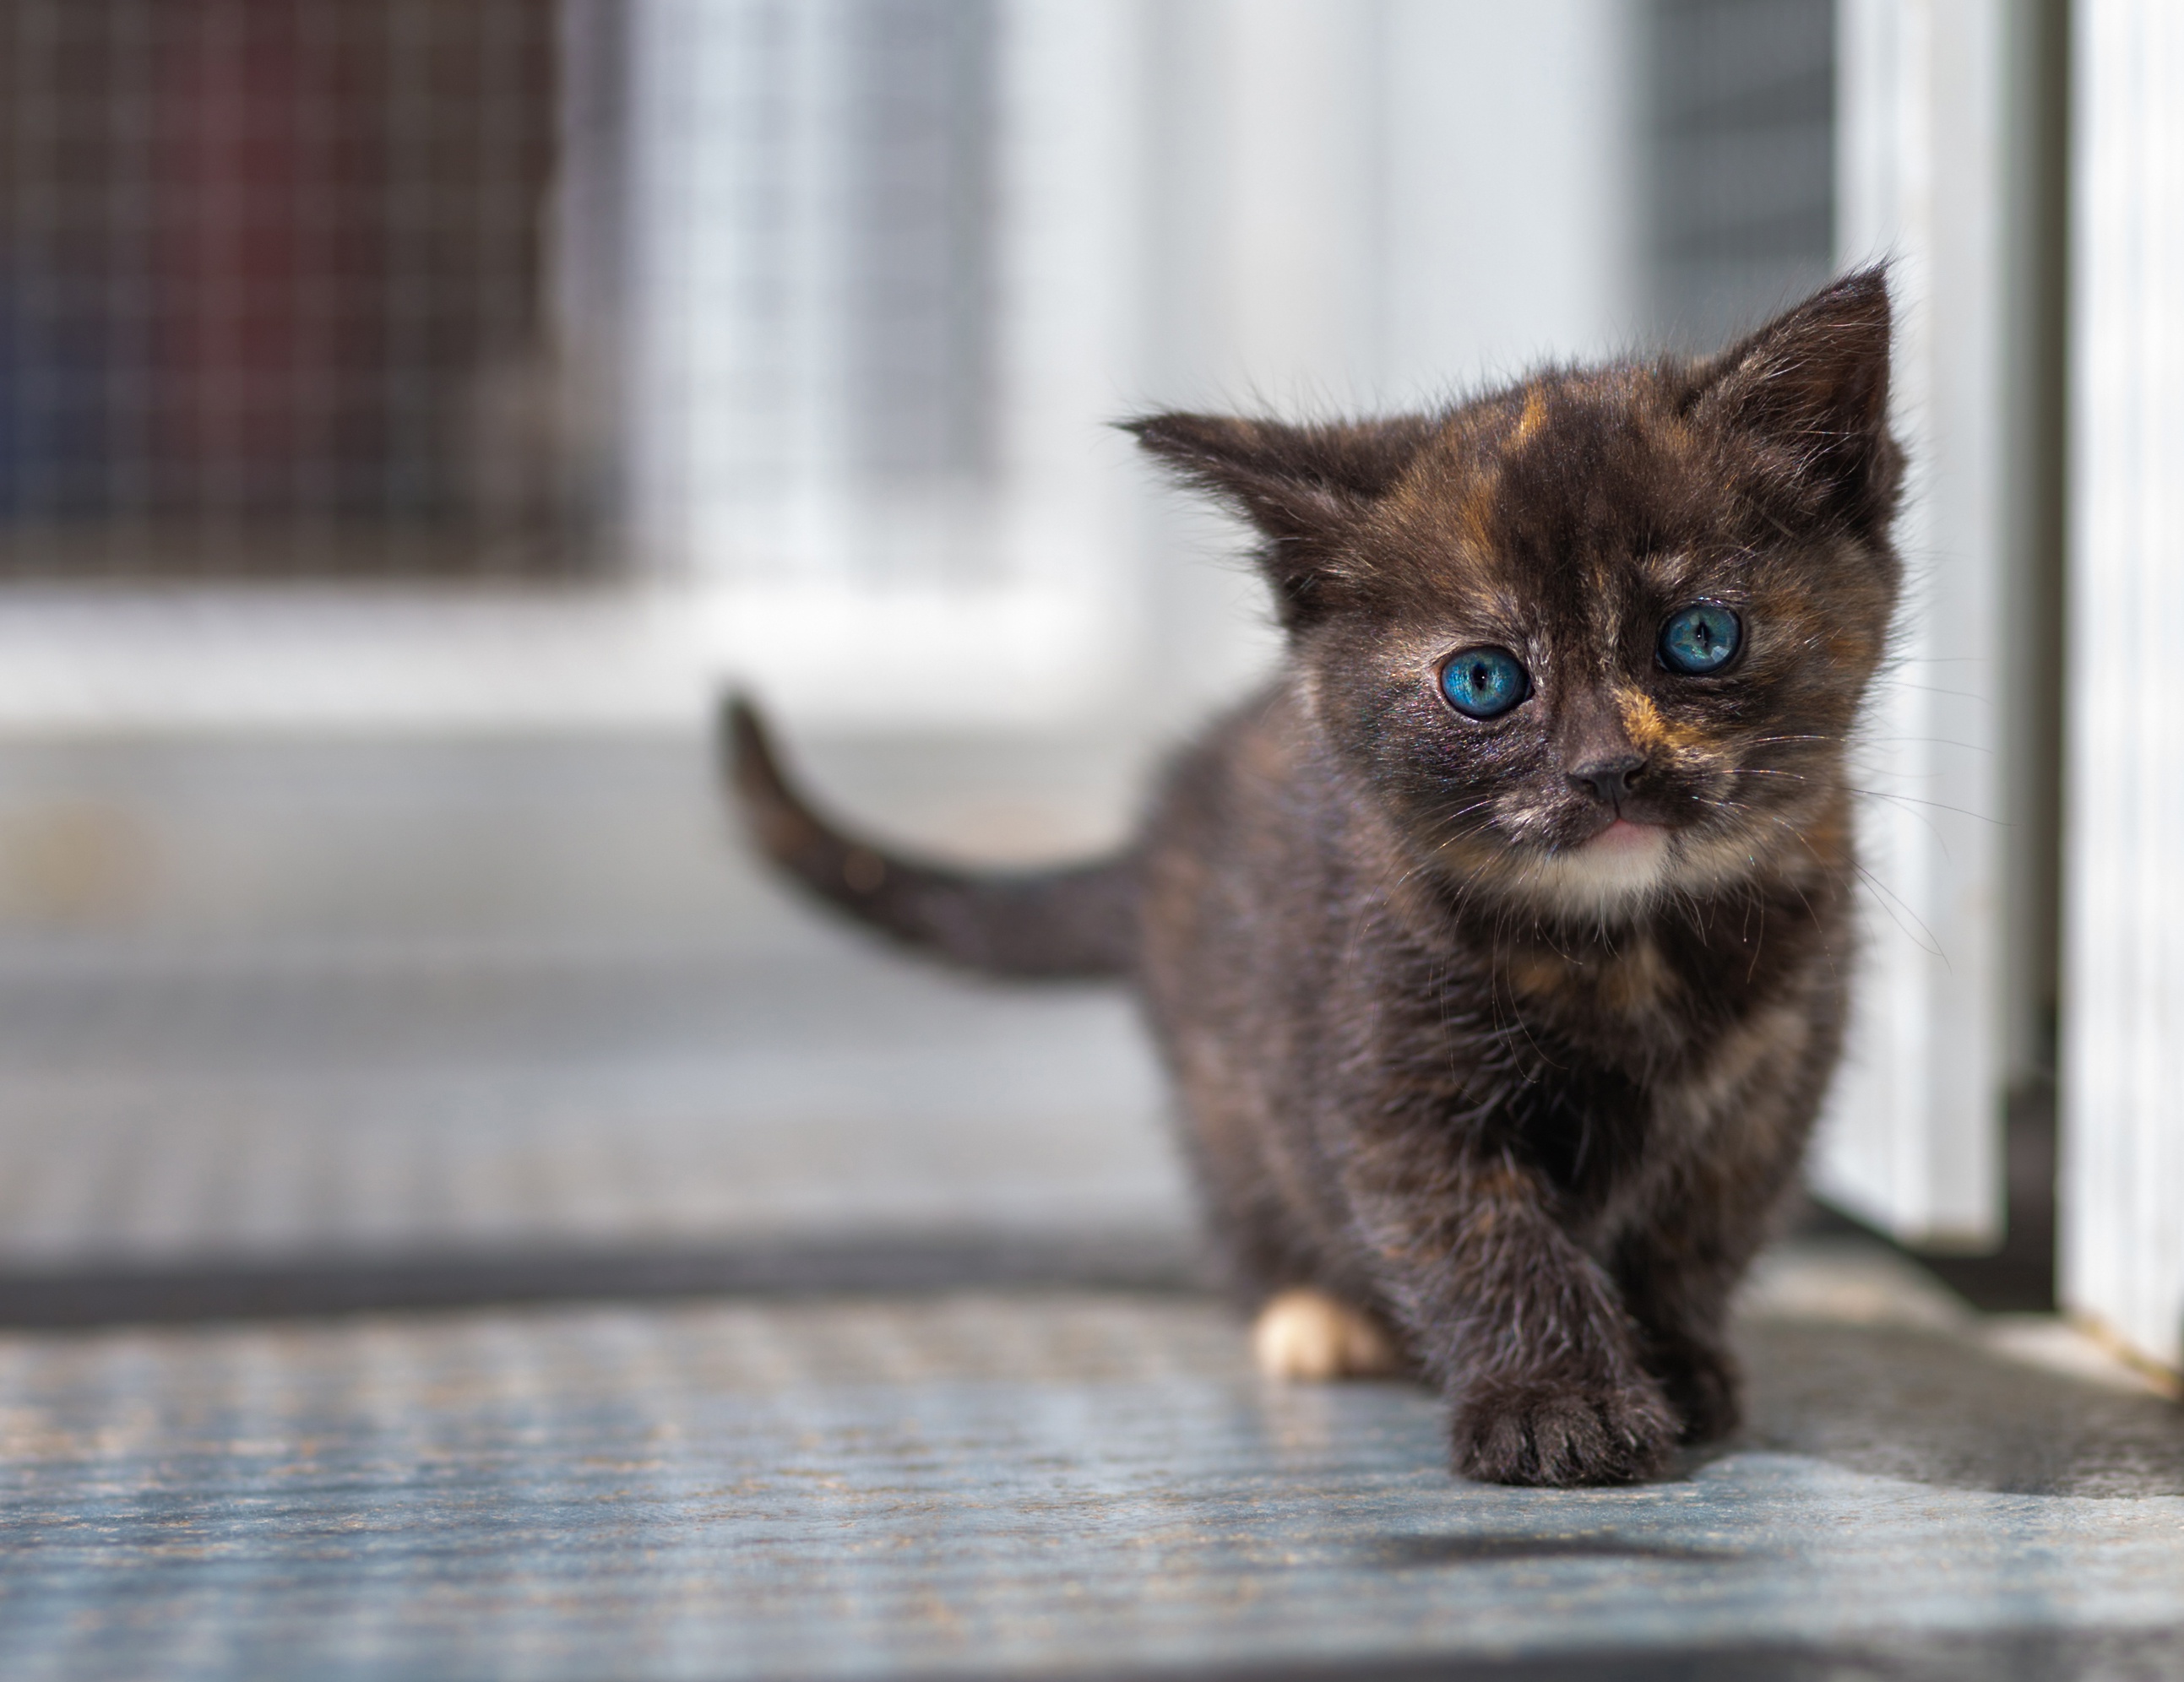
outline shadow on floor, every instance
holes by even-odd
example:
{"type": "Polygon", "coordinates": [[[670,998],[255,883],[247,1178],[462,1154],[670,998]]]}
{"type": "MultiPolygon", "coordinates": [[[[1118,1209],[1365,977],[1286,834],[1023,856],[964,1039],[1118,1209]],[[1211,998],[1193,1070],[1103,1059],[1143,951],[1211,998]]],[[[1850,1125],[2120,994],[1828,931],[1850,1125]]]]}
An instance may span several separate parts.
{"type": "Polygon", "coordinates": [[[1652,1543],[1607,1534],[1552,1535],[1467,1534],[1446,1535],[1407,1535],[1392,1537],[1367,1551],[1364,1562],[1401,1569],[1482,1563],[1574,1559],[1633,1560],[1712,1565],[1746,1557],[1742,1550],[1652,1543]]]}
{"type": "Polygon", "coordinates": [[[1742,1645],[1639,1652],[1583,1653],[1501,1659],[1402,1659],[1390,1663],[1255,1666],[1249,1669],[1097,1673],[1086,1682],[1228,1682],[1249,1676],[1256,1682],[2061,1682],[2061,1679],[2171,1679],[2184,1674],[2184,1629],[2128,1631],[2030,1629],[1939,1635],[1923,1632],[1838,1646],[1742,1645]]]}

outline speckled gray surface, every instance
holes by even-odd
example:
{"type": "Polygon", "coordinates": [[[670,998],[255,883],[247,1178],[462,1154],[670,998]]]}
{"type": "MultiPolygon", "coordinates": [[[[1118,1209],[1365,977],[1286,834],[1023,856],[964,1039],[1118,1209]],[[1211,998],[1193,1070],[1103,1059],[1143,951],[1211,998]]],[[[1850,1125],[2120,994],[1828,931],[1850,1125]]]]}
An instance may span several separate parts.
{"type": "MultiPolygon", "coordinates": [[[[1401,1384],[1285,1390],[1258,1381],[1223,1311],[1190,1295],[995,1292],[503,1308],[267,1323],[0,1334],[0,1677],[769,1677],[1015,1674],[1759,1677],[2184,1677],[2184,1417],[2048,1322],[1975,1322],[1871,1246],[1783,1251],[1763,1267],[1742,1330],[1756,1404],[1747,1438],[1647,1489],[1559,1494],[1462,1486],[1441,1471],[1437,1409],[1401,1384]]],[[[744,1257],[891,1244],[1184,1245],[1189,1220],[1146,1053],[1118,999],[971,989],[876,956],[770,898],[724,848],[699,743],[667,744],[64,746],[0,753],[0,1278],[247,1265],[323,1304],[388,1300],[387,1270],[465,1256],[485,1295],[504,1265],[581,1297],[609,1250],[733,1245],[744,1257]]],[[[924,810],[936,840],[969,826],[962,770],[889,754],[869,767],[870,810],[924,810]]],[[[979,799],[1044,777],[1055,810],[1087,793],[1067,758],[1028,755],[979,799]]],[[[1028,848],[1085,831],[1031,814],[1028,848]]]]}
{"type": "MultiPolygon", "coordinates": [[[[706,742],[676,738],[0,743],[0,1268],[744,1243],[859,1233],[1178,1231],[1188,1202],[1162,1125],[1162,1086],[1127,1000],[1111,991],[981,987],[884,953],[781,894],[744,856],[720,802],[706,742]]],[[[802,742],[822,787],[915,842],[987,855],[1064,853],[1100,842],[1128,806],[1119,750],[1070,744],[893,744],[848,753],[802,742]]]]}
{"type": "MultiPolygon", "coordinates": [[[[1437,1409],[1406,1385],[1276,1388],[1246,1370],[1237,1331],[1217,1307],[1187,1300],[1064,1295],[391,1317],[303,1328],[16,1336],[0,1339],[0,1674],[770,1677],[1252,1667],[1519,1655],[1607,1656],[1771,1643],[1895,1646],[1952,1633],[2184,1629],[2184,1422],[2170,1402],[2000,1361],[1945,1330],[1765,1318],[1747,1327],[1759,1385],[1750,1440],[1646,1489],[1552,1493],[1461,1485],[1440,1470],[1437,1409]]],[[[2160,1640],[2133,1663],[2166,1663],[2160,1640]]]]}
{"type": "Polygon", "coordinates": [[[788,955],[651,948],[509,956],[414,950],[389,955],[47,959],[0,951],[0,1267],[488,1249],[738,1242],[850,1232],[1097,1231],[1184,1225],[1188,1202],[1162,1125],[1160,1085],[1125,1000],[1106,992],[1001,994],[876,959],[820,932],[788,955]]]}

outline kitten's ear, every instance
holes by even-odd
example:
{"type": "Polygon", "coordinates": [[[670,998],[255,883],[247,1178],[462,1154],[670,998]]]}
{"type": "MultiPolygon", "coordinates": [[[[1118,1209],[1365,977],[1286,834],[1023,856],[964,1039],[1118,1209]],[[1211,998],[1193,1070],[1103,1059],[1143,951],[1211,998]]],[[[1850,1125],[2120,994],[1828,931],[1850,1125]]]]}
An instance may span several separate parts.
{"type": "Polygon", "coordinates": [[[1340,560],[1341,539],[1375,500],[1390,490],[1435,428],[1428,417],[1411,416],[1364,422],[1307,426],[1185,413],[1168,413],[1122,423],[1143,445],[1186,482],[1207,492],[1250,521],[1267,539],[1262,559],[1286,623],[1293,624],[1334,604],[1363,581],[1345,572],[1340,560]]]}
{"type": "Polygon", "coordinates": [[[1842,520],[1858,530],[1877,532],[1893,512],[1902,471],[1902,454],[1887,426],[1892,313],[1884,267],[1877,265],[1847,275],[1782,315],[1707,365],[1690,396],[1695,420],[1753,434],[1783,454],[1827,517],[1842,520]]]}

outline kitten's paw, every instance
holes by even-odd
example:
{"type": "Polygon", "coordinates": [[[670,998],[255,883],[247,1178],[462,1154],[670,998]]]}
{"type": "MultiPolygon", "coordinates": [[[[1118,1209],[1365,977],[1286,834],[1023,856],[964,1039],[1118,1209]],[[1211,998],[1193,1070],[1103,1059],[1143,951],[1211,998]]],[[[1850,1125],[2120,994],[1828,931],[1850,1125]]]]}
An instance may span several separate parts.
{"type": "Polygon", "coordinates": [[[1561,1486],[1630,1483],[1653,1476],[1664,1464],[1677,1437],[1677,1418],[1651,1380],[1620,1385],[1543,1381],[1483,1385],[1461,1400],[1453,1423],[1453,1464],[1458,1474],[1482,1481],[1518,1484],[1561,1486]]]}
{"type": "Polygon", "coordinates": [[[1276,1379],[1314,1381],[1392,1375],[1403,1370],[1401,1355],[1384,1329],[1367,1315],[1328,1295],[1310,1288],[1285,1289],[1270,1300],[1258,1313],[1251,1332],[1252,1351],[1262,1374],[1276,1379]]]}
{"type": "Polygon", "coordinates": [[[1678,1441],[1687,1445],[1712,1442],[1730,1435],[1741,1423],[1741,1378],[1735,1359],[1724,1351],[1694,1344],[1680,1346],[1667,1355],[1659,1365],[1665,1395],[1682,1422],[1678,1441]]]}

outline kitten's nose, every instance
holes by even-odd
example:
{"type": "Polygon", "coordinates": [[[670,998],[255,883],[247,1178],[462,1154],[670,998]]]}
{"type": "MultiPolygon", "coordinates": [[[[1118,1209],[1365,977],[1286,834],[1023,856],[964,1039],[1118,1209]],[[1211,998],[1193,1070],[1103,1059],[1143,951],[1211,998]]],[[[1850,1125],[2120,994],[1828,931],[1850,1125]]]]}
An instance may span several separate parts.
{"type": "Polygon", "coordinates": [[[1636,774],[1646,762],[1642,755],[1629,752],[1592,760],[1572,769],[1568,774],[1571,784],[1602,803],[1613,807],[1631,791],[1636,774]]]}

